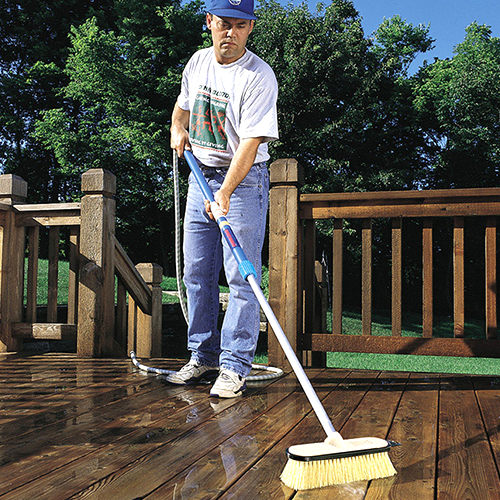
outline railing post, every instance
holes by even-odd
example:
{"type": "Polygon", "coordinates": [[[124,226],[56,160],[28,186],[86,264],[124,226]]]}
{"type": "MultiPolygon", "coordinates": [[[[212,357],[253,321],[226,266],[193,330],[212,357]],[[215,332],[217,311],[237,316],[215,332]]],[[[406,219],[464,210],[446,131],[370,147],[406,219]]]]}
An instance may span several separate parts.
{"type": "MultiPolygon", "coordinates": [[[[302,302],[299,291],[300,228],[299,223],[299,189],[303,184],[303,170],[295,159],[282,159],[273,162],[270,168],[270,179],[271,187],[270,191],[269,230],[269,302],[275,314],[293,349],[297,352],[297,336],[302,326],[302,302]]],[[[268,336],[268,359],[271,366],[288,367],[289,365],[280,346],[272,332],[268,336]]]]}
{"type": "Polygon", "coordinates": [[[151,314],[145,314],[136,304],[136,323],[137,327],[136,346],[138,356],[146,358],[161,357],[162,321],[162,291],[160,286],[162,279],[163,272],[162,267],[157,264],[151,263],[140,263],[135,266],[137,270],[151,290],[152,294],[151,299],[151,314]]]}
{"type": "Polygon", "coordinates": [[[78,295],[78,315],[77,356],[82,357],[94,357],[113,354],[115,301],[114,293],[115,283],[114,273],[115,239],[115,209],[116,177],[110,172],[103,169],[92,169],[82,174],[82,191],[84,195],[81,201],[80,264],[80,279],[78,295]]]}
{"type": "MultiPolygon", "coordinates": [[[[14,208],[8,208],[0,212],[2,223],[0,227],[0,307],[1,319],[0,342],[0,352],[11,352],[19,350],[21,341],[12,336],[12,324],[22,321],[23,300],[25,228],[16,226],[15,213],[14,208]]],[[[27,195],[27,182],[15,175],[0,175],[0,203],[11,206],[24,203],[27,195]]]]}

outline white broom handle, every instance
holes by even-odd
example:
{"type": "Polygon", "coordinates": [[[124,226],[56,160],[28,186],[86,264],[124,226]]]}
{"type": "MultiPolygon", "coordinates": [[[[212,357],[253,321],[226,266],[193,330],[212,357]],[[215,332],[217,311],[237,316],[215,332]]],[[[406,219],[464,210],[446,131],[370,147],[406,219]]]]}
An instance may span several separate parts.
{"type": "Polygon", "coordinates": [[[266,299],[254,275],[251,274],[246,278],[249,283],[261,306],[280,344],[298,379],[318,419],[328,437],[332,437],[338,434],[335,429],[304,370],[269,304],[266,299]]]}
{"type": "Polygon", "coordinates": [[[191,151],[185,149],[184,156],[204,196],[210,203],[212,213],[234,256],[238,263],[240,272],[243,278],[249,282],[265,314],[268,319],[279,342],[297,377],[310,403],[328,438],[331,438],[332,444],[339,444],[342,439],[339,433],[335,429],[293,350],[289,342],[257,282],[257,274],[253,265],[247,258],[222,211],[217,203],[211,190],[196,160],[191,151]],[[227,231],[231,233],[229,238],[227,231]]]}

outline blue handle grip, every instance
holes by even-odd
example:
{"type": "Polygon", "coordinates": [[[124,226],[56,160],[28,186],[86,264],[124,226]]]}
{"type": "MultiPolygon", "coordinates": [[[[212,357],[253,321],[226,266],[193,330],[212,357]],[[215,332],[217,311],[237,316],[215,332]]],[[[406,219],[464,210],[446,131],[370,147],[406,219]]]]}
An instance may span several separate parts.
{"type": "MultiPolygon", "coordinates": [[[[246,280],[249,275],[258,276],[253,265],[247,258],[225,216],[221,216],[216,219],[216,221],[238,264],[241,276],[246,280]]],[[[184,156],[205,198],[211,203],[215,201],[213,194],[198,164],[191,151],[185,150],[184,152],[184,156]]]]}
{"type": "Polygon", "coordinates": [[[194,175],[203,194],[207,200],[211,203],[215,201],[213,194],[194,156],[190,150],[184,150],[184,156],[191,170],[194,175]]]}

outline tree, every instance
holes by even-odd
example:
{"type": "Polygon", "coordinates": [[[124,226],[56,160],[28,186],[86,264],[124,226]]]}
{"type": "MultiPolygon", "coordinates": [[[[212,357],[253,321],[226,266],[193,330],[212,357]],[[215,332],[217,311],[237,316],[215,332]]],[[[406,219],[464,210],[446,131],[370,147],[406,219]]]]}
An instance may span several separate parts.
{"type": "MultiPolygon", "coordinates": [[[[181,7],[180,3],[160,0],[146,3],[134,0],[117,4],[116,28],[112,30],[101,29],[94,17],[71,30],[71,47],[65,70],[69,82],[62,90],[64,101],[63,106],[44,111],[36,126],[36,138],[54,154],[62,174],[76,181],[84,169],[99,167],[107,168],[117,176],[118,188],[117,219],[117,232],[134,259],[158,259],[160,241],[166,243],[174,225],[169,210],[172,206],[168,125],[175,100],[179,91],[181,71],[186,60],[202,42],[201,29],[203,18],[199,3],[190,3],[181,7]]],[[[168,252],[165,246],[162,250],[164,268],[168,265],[168,252]]]]}
{"type": "MultiPolygon", "coordinates": [[[[0,26],[0,161],[4,171],[15,172],[30,181],[32,201],[71,200],[78,196],[80,172],[95,166],[112,170],[118,177],[118,235],[135,260],[159,260],[168,268],[173,226],[172,195],[168,127],[185,62],[197,48],[211,43],[203,28],[202,2],[183,3],[179,0],[155,0],[146,3],[135,0],[106,0],[95,11],[91,0],[48,0],[44,2],[0,0],[3,9],[0,26]]],[[[249,46],[275,69],[280,89],[278,105],[280,140],[270,145],[271,158],[295,157],[306,166],[306,191],[336,191],[402,189],[497,184],[499,167],[499,42],[487,27],[472,24],[452,59],[424,66],[416,76],[408,76],[408,68],[416,55],[432,47],[428,26],[414,26],[397,16],[385,21],[369,38],[363,33],[360,18],[351,0],[335,0],[310,12],[306,4],[284,6],[273,0],[263,0],[258,10],[258,19],[249,46]]]]}
{"type": "Polygon", "coordinates": [[[420,70],[415,87],[415,98],[414,105],[419,114],[419,119],[422,129],[426,131],[428,143],[432,148],[430,184],[441,188],[458,187],[497,186],[499,182],[500,158],[500,39],[492,37],[490,27],[473,23],[466,29],[465,40],[454,49],[455,54],[451,60],[438,61],[420,70]]]}
{"type": "Polygon", "coordinates": [[[330,191],[408,188],[414,186],[422,166],[418,151],[424,144],[423,134],[412,119],[411,89],[404,84],[404,70],[419,51],[427,50],[432,42],[428,36],[428,28],[409,25],[398,18],[386,22],[377,36],[378,45],[365,38],[358,12],[350,0],[334,0],[326,8],[320,3],[315,13],[310,13],[305,3],[298,7],[283,6],[271,0],[260,5],[251,48],[272,66],[277,75],[280,91],[278,105],[280,128],[280,141],[272,146],[273,156],[293,156],[306,165],[307,190],[330,191]],[[411,46],[403,49],[409,41],[411,46]]]}
{"type": "Polygon", "coordinates": [[[418,53],[424,53],[433,48],[433,44],[434,40],[429,37],[429,33],[430,25],[422,25],[414,26],[401,18],[398,14],[389,19],[385,19],[377,29],[373,35],[374,44],[371,50],[382,64],[385,72],[389,75],[397,77],[407,77],[409,68],[418,53]]]}
{"type": "Polygon", "coordinates": [[[51,152],[43,149],[32,135],[35,120],[40,111],[56,107],[61,103],[57,90],[65,85],[67,80],[63,70],[69,47],[68,35],[70,24],[78,24],[90,15],[96,15],[103,24],[105,19],[111,21],[111,0],[105,0],[99,3],[99,9],[95,11],[94,2],[89,0],[48,0],[42,3],[31,0],[12,1],[2,0],[0,4],[0,68],[0,168],[5,172],[14,172],[31,181],[30,197],[35,201],[40,199],[57,201],[62,187],[55,158],[51,152]]]}

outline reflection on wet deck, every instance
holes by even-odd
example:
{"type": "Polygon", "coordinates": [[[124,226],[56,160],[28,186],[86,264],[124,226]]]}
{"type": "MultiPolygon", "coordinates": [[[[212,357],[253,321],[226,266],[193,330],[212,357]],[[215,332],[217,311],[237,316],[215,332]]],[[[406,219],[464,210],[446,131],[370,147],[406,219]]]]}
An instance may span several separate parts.
{"type": "MultiPolygon", "coordinates": [[[[361,499],[499,499],[500,482],[497,464],[500,457],[500,378],[484,377],[310,369],[308,373],[334,424],[345,437],[376,436],[400,441],[403,445],[392,450],[390,455],[399,474],[392,478],[296,493],[280,483],[279,476],[286,462],[285,450],[289,445],[323,440],[322,431],[292,373],[278,380],[257,383],[243,397],[235,400],[218,400],[208,397],[208,386],[179,387],[168,385],[160,378],[138,372],[128,360],[80,360],[70,355],[49,355],[26,357],[0,355],[0,433],[1,439],[0,474],[0,499],[68,498],[137,499],[361,499]]],[[[148,362],[163,368],[178,368],[183,362],[163,359],[148,362]]]]}

